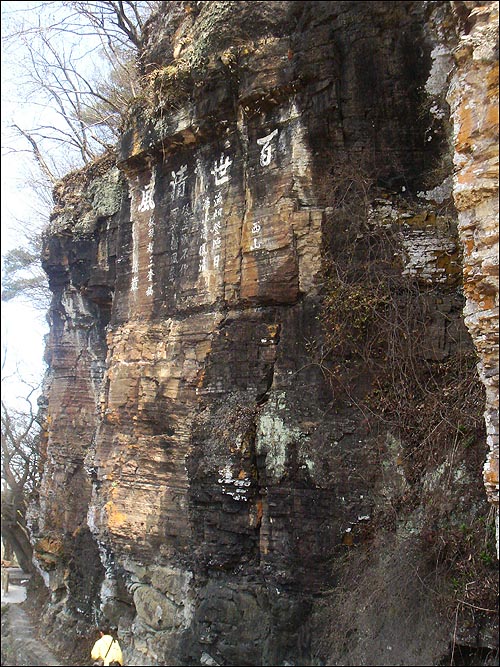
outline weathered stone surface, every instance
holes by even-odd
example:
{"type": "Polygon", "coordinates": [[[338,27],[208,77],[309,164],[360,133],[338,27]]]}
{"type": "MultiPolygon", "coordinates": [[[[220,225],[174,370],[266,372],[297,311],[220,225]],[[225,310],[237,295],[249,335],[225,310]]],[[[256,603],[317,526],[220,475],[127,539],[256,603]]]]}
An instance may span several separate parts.
{"type": "Polygon", "coordinates": [[[455,174],[453,193],[459,214],[458,225],[461,240],[464,246],[464,290],[466,297],[465,320],[479,355],[479,374],[486,388],[486,405],[485,416],[489,452],[484,469],[484,481],[489,499],[497,509],[497,550],[498,554],[499,428],[498,368],[499,267],[498,148],[499,132],[498,109],[498,32],[499,2],[488,2],[478,6],[474,5],[467,8],[468,31],[461,36],[454,54],[457,64],[448,94],[453,124],[455,174]]]}
{"type": "MultiPolygon", "coordinates": [[[[406,602],[381,600],[402,573],[391,553],[394,543],[410,564],[439,490],[436,526],[469,521],[482,502],[465,491],[470,469],[453,478],[460,425],[450,424],[446,450],[417,474],[410,464],[420,451],[409,451],[395,423],[374,424],[363,403],[376,384],[367,367],[353,361],[359,350],[331,359],[320,323],[325,285],[346,260],[348,236],[366,240],[367,256],[376,256],[374,232],[387,241],[385,267],[424,295],[426,336],[415,342],[415,364],[439,363],[470,350],[461,312],[461,256],[450,184],[452,167],[446,140],[449,112],[445,99],[451,70],[455,20],[448,3],[323,2],[181,3],[163,3],[149,25],[149,41],[141,58],[148,86],[132,110],[117,153],[91,169],[71,176],[60,185],[44,260],[54,293],[46,402],[46,463],[38,516],[32,515],[38,558],[60,616],[73,596],[65,565],[81,539],[75,528],[88,526],[102,565],[94,576],[93,605],[118,626],[128,664],[353,664],[362,651],[369,664],[414,664],[445,659],[451,628],[430,603],[425,617],[405,625],[404,636],[432,636],[432,645],[391,653],[383,632],[407,609],[406,602]],[[369,592],[388,618],[367,611],[366,634],[350,627],[337,647],[325,643],[342,612],[334,599],[324,626],[316,623],[322,604],[350,570],[349,552],[368,548],[378,530],[380,588],[369,592]],[[456,517],[450,508],[461,497],[456,517]],[[348,396],[341,383],[350,377],[348,396]]],[[[477,287],[493,284],[483,255],[474,259],[482,273],[477,287]]],[[[432,594],[415,590],[407,583],[418,606],[432,594]]],[[[479,204],[470,220],[490,220],[479,204]]],[[[353,265],[359,274],[365,267],[351,247],[353,265]]],[[[416,566],[432,576],[422,553],[416,566]]],[[[470,646],[492,648],[485,638],[470,646]]],[[[489,338],[493,327],[481,319],[489,338]]]]}

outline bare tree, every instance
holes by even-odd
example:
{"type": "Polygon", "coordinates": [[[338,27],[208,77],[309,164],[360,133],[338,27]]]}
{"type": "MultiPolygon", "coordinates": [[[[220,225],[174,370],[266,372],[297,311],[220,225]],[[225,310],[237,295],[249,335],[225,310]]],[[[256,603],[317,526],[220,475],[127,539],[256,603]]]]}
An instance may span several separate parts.
{"type": "Polygon", "coordinates": [[[130,47],[131,43],[139,53],[143,46],[145,21],[158,3],[156,2],[106,1],[102,2],[65,2],[64,4],[75,9],[78,15],[86,18],[88,22],[102,38],[106,41],[109,51],[114,57],[119,59],[121,49],[130,47]]]}
{"type": "Polygon", "coordinates": [[[11,123],[12,137],[8,151],[16,150],[21,137],[44,176],[51,185],[66,172],[92,161],[114,144],[129,103],[139,90],[140,78],[137,66],[137,54],[143,43],[145,21],[157,3],[149,2],[52,2],[40,3],[27,14],[25,10],[13,8],[7,15],[7,32],[3,38],[6,52],[15,48],[17,69],[22,73],[19,79],[20,88],[24,91],[26,102],[40,110],[39,121],[28,127],[19,122],[11,123]]]}
{"type": "Polygon", "coordinates": [[[26,240],[24,244],[7,251],[3,258],[2,277],[2,286],[1,297],[2,301],[9,301],[15,299],[29,303],[36,309],[45,312],[50,304],[50,292],[46,275],[42,268],[40,261],[41,247],[41,235],[34,231],[26,240]]]}
{"type": "Polygon", "coordinates": [[[129,104],[140,89],[140,75],[137,64],[137,55],[143,44],[145,21],[158,2],[67,2],[29,3],[27,8],[12,2],[2,2],[2,38],[4,45],[4,64],[16,74],[16,94],[34,111],[27,122],[25,115],[10,121],[9,132],[4,134],[3,156],[29,156],[28,166],[29,172],[23,180],[23,190],[31,193],[28,198],[42,203],[40,213],[18,224],[26,237],[20,246],[8,251],[4,257],[2,273],[2,300],[24,298],[40,309],[48,306],[48,285],[39,260],[41,229],[48,220],[53,203],[52,188],[64,174],[94,160],[115,144],[129,104]]]}
{"type": "Polygon", "coordinates": [[[15,554],[21,568],[26,572],[33,572],[32,549],[26,524],[26,514],[29,502],[37,491],[40,479],[40,456],[39,452],[40,430],[32,398],[39,387],[31,386],[25,400],[26,407],[22,409],[10,407],[2,398],[1,405],[1,449],[2,483],[1,504],[2,536],[7,552],[10,548],[15,554]]]}

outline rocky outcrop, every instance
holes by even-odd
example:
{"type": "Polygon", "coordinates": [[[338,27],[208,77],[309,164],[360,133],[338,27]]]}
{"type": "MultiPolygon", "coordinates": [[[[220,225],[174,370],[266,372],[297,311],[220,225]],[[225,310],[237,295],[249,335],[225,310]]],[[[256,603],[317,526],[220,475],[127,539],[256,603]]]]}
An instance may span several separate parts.
{"type": "Polygon", "coordinates": [[[488,456],[484,469],[484,480],[488,496],[496,509],[498,554],[498,494],[499,490],[498,463],[499,432],[498,409],[498,370],[499,366],[498,345],[499,272],[498,217],[498,27],[499,2],[483,3],[456,3],[458,12],[462,11],[463,31],[454,54],[457,64],[448,94],[454,126],[454,161],[456,172],[454,183],[454,199],[459,213],[458,226],[464,249],[464,291],[466,296],[465,321],[474,341],[479,357],[479,374],[486,388],[486,402],[485,419],[487,427],[488,456]]]}
{"type": "MultiPolygon", "coordinates": [[[[479,384],[466,368],[473,349],[462,319],[461,253],[451,187],[450,120],[446,97],[456,41],[452,3],[386,2],[163,2],[149,23],[149,39],[141,59],[147,77],[144,93],[134,106],[116,154],[64,179],[56,191],[56,207],[46,239],[44,261],[53,289],[46,397],[46,459],[40,506],[31,516],[37,561],[52,594],[51,612],[60,623],[88,623],[97,611],[118,627],[128,664],[356,664],[361,655],[369,664],[436,664],[459,644],[469,651],[495,651],[494,620],[486,614],[471,622],[467,612],[481,599],[469,597],[450,623],[442,597],[452,575],[469,584],[467,526],[489,512],[478,482],[484,437],[474,411],[483,409],[479,384]],[[417,583],[431,576],[444,583],[425,590],[417,583]],[[362,591],[374,604],[360,610],[362,591]],[[410,609],[427,609],[417,620],[410,609]]],[[[491,576],[486,550],[480,566],[491,576]]]]}

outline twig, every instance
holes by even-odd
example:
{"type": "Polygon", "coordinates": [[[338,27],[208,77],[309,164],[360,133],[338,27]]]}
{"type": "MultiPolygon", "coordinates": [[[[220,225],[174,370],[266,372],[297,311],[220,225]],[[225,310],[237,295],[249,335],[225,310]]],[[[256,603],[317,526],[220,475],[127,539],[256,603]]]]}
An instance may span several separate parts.
{"type": "Polygon", "coordinates": [[[450,661],[450,666],[453,666],[454,662],[454,657],[456,642],[456,637],[458,621],[458,617],[459,605],[457,604],[455,615],[455,621],[453,638],[452,651],[450,661]]]}
{"type": "Polygon", "coordinates": [[[466,602],[462,600],[458,600],[459,603],[463,604],[472,608],[476,610],[482,611],[488,613],[497,613],[497,610],[488,609],[480,607],[477,606],[466,602]]]}

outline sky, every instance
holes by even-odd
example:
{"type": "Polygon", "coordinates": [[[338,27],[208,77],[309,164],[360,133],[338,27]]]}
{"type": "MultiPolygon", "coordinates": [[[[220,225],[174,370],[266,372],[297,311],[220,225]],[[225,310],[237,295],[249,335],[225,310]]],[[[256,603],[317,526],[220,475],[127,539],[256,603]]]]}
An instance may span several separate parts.
{"type": "MultiPolygon", "coordinates": [[[[43,4],[49,12],[62,7],[63,2],[2,2],[1,131],[2,135],[1,172],[1,258],[10,250],[23,244],[25,230],[29,233],[39,231],[48,221],[50,210],[50,196],[40,199],[29,185],[35,171],[28,143],[11,130],[14,123],[27,130],[39,124],[58,124],[58,119],[51,106],[41,104],[34,93],[26,84],[21,62],[26,54],[21,43],[4,40],[5,35],[12,31],[11,22],[13,16],[20,16],[29,23],[36,19],[36,8],[43,4]]],[[[15,299],[1,304],[2,384],[2,399],[9,404],[19,405],[18,397],[28,394],[27,386],[19,381],[19,377],[33,385],[40,383],[46,369],[43,359],[44,349],[44,338],[48,332],[46,311],[15,299]]]]}
{"type": "MultiPolygon", "coordinates": [[[[9,143],[10,135],[9,126],[14,122],[23,123],[23,120],[32,120],[34,111],[22,101],[16,86],[16,72],[11,53],[7,51],[2,43],[1,119],[2,135],[1,178],[1,252],[2,256],[9,250],[17,246],[22,238],[19,227],[19,220],[27,221],[30,225],[39,226],[31,206],[32,195],[26,187],[27,169],[26,153],[14,153],[4,147],[9,143]]],[[[39,384],[45,370],[45,365],[43,361],[44,337],[48,330],[45,314],[26,303],[12,302],[1,302],[1,318],[2,370],[2,398],[8,405],[19,404],[19,397],[25,396],[29,391],[19,379],[18,375],[31,384],[39,384]]],[[[8,3],[2,3],[2,13],[8,3]]]]}
{"type": "MultiPolygon", "coordinates": [[[[66,11],[63,2],[1,2],[2,15],[1,122],[2,131],[1,182],[1,257],[11,249],[23,244],[23,229],[29,232],[38,231],[48,222],[51,205],[46,195],[44,201],[37,200],[35,191],[29,185],[34,169],[28,142],[11,130],[14,123],[25,129],[47,125],[62,127],[53,103],[47,104],[37,93],[37,88],[26,84],[25,72],[30,72],[30,67],[23,69],[23,60],[29,52],[23,47],[22,40],[4,40],[5,35],[12,31],[12,20],[20,18],[30,25],[37,24],[38,8],[42,7],[45,21],[57,26],[61,11],[66,11]]],[[[2,358],[5,366],[2,371],[2,400],[9,402],[15,400],[19,394],[26,395],[26,386],[15,379],[18,374],[32,384],[40,381],[45,371],[43,357],[45,336],[48,332],[45,312],[26,303],[13,300],[1,305],[1,328],[2,358]]],[[[83,39],[80,35],[48,32],[50,39],[59,39],[66,53],[72,52],[86,77],[101,62],[96,56],[100,40],[87,34],[83,39]]],[[[61,151],[58,147],[52,154],[60,176],[69,170],[69,148],[65,144],[61,151]]],[[[30,44],[38,43],[29,34],[30,44]]]]}
{"type": "MultiPolygon", "coordinates": [[[[102,43],[107,44],[110,34],[123,37],[120,31],[106,23],[106,38],[100,39],[86,18],[62,1],[1,1],[2,22],[1,113],[2,140],[1,203],[1,256],[23,243],[23,231],[33,232],[40,231],[48,222],[51,208],[50,189],[46,189],[45,201],[37,200],[35,188],[29,186],[36,172],[29,143],[12,129],[13,123],[28,131],[37,127],[43,133],[54,136],[47,126],[68,132],[68,127],[57,113],[58,107],[54,100],[43,96],[43,89],[52,80],[49,73],[55,73],[65,88],[63,93],[57,90],[61,100],[68,89],[68,78],[77,89],[83,88],[84,96],[80,99],[89,101],[88,92],[79,75],[93,82],[109,77],[109,61],[103,57],[102,43]],[[61,69],[54,69],[54,57],[60,57],[61,69]],[[18,31],[15,39],[5,39],[6,35],[12,34],[14,27],[18,31]],[[56,49],[57,55],[52,56],[46,42],[56,49]],[[25,29],[19,33],[19,20],[25,29]],[[60,23],[63,16],[68,22],[60,23]]],[[[44,337],[48,332],[45,312],[13,299],[1,305],[1,328],[2,358],[7,360],[2,373],[2,399],[7,400],[26,392],[25,386],[17,384],[14,377],[17,371],[31,382],[41,379],[46,368],[43,359],[44,337]]],[[[43,146],[44,153],[57,179],[73,168],[82,166],[71,151],[65,135],[65,142],[53,141],[43,146]]],[[[147,3],[143,3],[145,12],[147,3]]]]}

